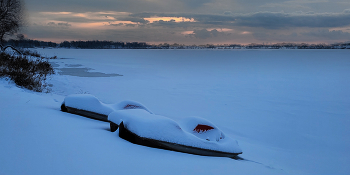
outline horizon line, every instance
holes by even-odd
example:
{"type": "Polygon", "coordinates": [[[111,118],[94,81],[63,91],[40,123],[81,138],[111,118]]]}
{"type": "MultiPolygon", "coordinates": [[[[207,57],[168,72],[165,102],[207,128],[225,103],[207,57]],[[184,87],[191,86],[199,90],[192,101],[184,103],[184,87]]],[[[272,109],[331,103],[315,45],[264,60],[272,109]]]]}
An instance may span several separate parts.
{"type": "Polygon", "coordinates": [[[122,41],[102,40],[64,40],[60,42],[49,40],[32,39],[28,38],[23,38],[25,39],[10,39],[6,41],[15,40],[28,40],[45,42],[49,42],[53,43],[60,44],[66,41],[69,42],[79,42],[98,41],[102,42],[104,41],[118,43],[116,42],[125,43],[146,43],[146,44],[155,46],[156,45],[167,45],[172,46],[170,45],[189,46],[194,46],[194,45],[198,46],[217,45],[215,46],[221,45],[225,46],[230,45],[239,45],[243,46],[256,45],[267,45],[286,44],[291,44],[300,45],[304,44],[309,45],[326,45],[345,44],[350,43],[350,41],[346,41],[330,43],[322,42],[269,42],[255,43],[257,42],[238,44],[240,43],[216,43],[196,44],[184,44],[173,42],[175,43],[163,42],[155,42],[135,41],[122,41]]]}

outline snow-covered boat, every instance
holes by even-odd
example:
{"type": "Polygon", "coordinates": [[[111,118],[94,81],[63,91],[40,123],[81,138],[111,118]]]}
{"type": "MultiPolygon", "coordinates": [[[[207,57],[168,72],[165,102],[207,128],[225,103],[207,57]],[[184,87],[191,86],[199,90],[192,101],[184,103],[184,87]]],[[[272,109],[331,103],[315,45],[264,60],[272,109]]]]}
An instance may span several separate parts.
{"type": "Polygon", "coordinates": [[[111,131],[114,131],[119,125],[119,135],[120,137],[133,143],[153,147],[193,154],[209,156],[228,157],[235,157],[239,154],[242,154],[242,151],[237,142],[237,141],[225,135],[220,129],[210,122],[204,119],[196,117],[189,117],[178,123],[169,118],[153,114],[141,109],[135,109],[131,110],[121,110],[113,112],[108,116],[108,119],[111,123],[111,131]]]}
{"type": "Polygon", "coordinates": [[[150,110],[145,107],[140,103],[132,101],[124,101],[120,103],[114,104],[107,104],[103,103],[94,96],[89,94],[73,94],[75,95],[70,95],[65,98],[61,106],[62,111],[84,116],[90,118],[105,121],[109,122],[108,121],[108,115],[114,111],[126,109],[143,109],[151,113],[152,113],[150,110]]]}
{"type": "Polygon", "coordinates": [[[231,157],[233,158],[242,153],[237,141],[225,135],[219,128],[209,121],[198,117],[189,117],[179,122],[163,116],[153,114],[150,110],[140,103],[131,101],[126,101],[116,104],[105,104],[101,102],[93,95],[73,95],[66,97],[61,107],[63,111],[85,116],[92,118],[110,122],[110,127],[112,132],[118,131],[119,137],[136,144],[157,148],[199,155],[225,157],[231,157]]]}

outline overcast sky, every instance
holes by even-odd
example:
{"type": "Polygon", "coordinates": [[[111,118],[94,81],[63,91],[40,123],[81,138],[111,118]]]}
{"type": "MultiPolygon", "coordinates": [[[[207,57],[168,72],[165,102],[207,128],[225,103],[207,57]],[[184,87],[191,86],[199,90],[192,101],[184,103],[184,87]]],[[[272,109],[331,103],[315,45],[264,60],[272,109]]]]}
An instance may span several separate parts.
{"type": "Polygon", "coordinates": [[[258,43],[270,43],[285,42],[330,43],[350,41],[350,0],[344,0],[97,0],[24,0],[27,17],[27,25],[22,31],[28,38],[42,40],[60,42],[66,40],[106,40],[130,42],[134,41],[152,43],[206,44],[233,43],[241,44],[258,43]]]}

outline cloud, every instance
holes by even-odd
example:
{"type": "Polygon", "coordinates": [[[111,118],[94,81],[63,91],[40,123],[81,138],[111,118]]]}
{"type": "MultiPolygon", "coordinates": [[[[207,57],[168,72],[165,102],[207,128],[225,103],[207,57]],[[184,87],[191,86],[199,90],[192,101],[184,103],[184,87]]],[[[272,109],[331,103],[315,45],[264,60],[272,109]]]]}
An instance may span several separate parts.
{"type": "Polygon", "coordinates": [[[92,33],[85,31],[83,32],[72,29],[71,24],[67,23],[66,23],[47,22],[49,23],[35,23],[33,24],[29,27],[25,28],[23,32],[31,39],[36,39],[49,41],[53,41],[55,42],[65,40],[69,40],[69,38],[81,39],[92,33]]]}
{"type": "MultiPolygon", "coordinates": [[[[182,2],[171,0],[97,0],[99,1],[93,0],[61,0],[57,1],[39,0],[30,0],[26,2],[26,8],[31,12],[43,11],[44,8],[46,12],[47,11],[67,11],[83,13],[86,12],[114,11],[125,12],[129,12],[133,13],[146,11],[155,12],[165,11],[172,12],[182,8],[189,9],[192,4],[196,4],[196,2],[186,2],[182,2]]],[[[194,1],[198,1],[198,3],[201,3],[200,0],[191,0],[194,1]]],[[[203,1],[209,1],[205,0],[203,1]]]]}
{"type": "Polygon", "coordinates": [[[82,17],[55,17],[57,18],[52,18],[52,20],[58,21],[62,21],[76,23],[82,23],[97,22],[102,20],[90,19],[82,17]]]}
{"type": "Polygon", "coordinates": [[[63,26],[68,27],[72,25],[68,23],[67,23],[58,23],[58,26],[63,26]]]}
{"type": "Polygon", "coordinates": [[[48,22],[46,25],[51,27],[62,28],[66,29],[71,26],[73,26],[71,24],[67,23],[62,23],[48,22]]]}
{"type": "Polygon", "coordinates": [[[215,41],[216,42],[234,42],[238,43],[257,42],[291,41],[295,42],[304,41],[302,42],[313,41],[319,39],[332,41],[345,39],[349,41],[349,34],[346,29],[350,28],[350,9],[337,13],[295,12],[294,13],[278,12],[274,12],[236,13],[229,11],[221,12],[217,14],[185,13],[162,13],[150,12],[137,13],[108,11],[76,13],[78,12],[42,12],[36,14],[35,23],[37,23],[37,27],[31,26],[31,33],[28,33],[28,37],[37,38],[41,38],[38,36],[48,36],[50,32],[53,37],[70,36],[74,39],[80,39],[84,40],[89,39],[111,40],[116,39],[122,41],[171,42],[198,43],[215,41]],[[113,35],[103,36],[112,32],[113,35]]]}
{"type": "Polygon", "coordinates": [[[211,2],[213,0],[180,0],[180,2],[184,3],[186,5],[191,8],[197,8],[202,6],[207,3],[211,2]]]}
{"type": "Polygon", "coordinates": [[[304,38],[305,40],[305,36],[301,37],[301,35],[295,32],[289,33],[289,34],[277,32],[268,32],[254,31],[256,32],[252,33],[253,37],[260,41],[267,42],[298,42],[303,41],[304,38]]]}
{"type": "Polygon", "coordinates": [[[134,24],[125,24],[126,27],[136,27],[138,25],[134,24]]]}
{"type": "Polygon", "coordinates": [[[115,27],[122,26],[124,25],[124,23],[118,23],[116,24],[109,24],[112,26],[117,26],[115,27]]]}
{"type": "Polygon", "coordinates": [[[235,25],[239,26],[254,27],[260,27],[270,29],[275,29],[293,27],[308,27],[312,28],[323,27],[342,27],[350,25],[350,14],[345,11],[341,13],[295,13],[273,12],[260,12],[245,14],[235,15],[236,20],[235,25]]]}
{"type": "Polygon", "coordinates": [[[317,29],[313,29],[311,30],[307,30],[287,33],[282,31],[268,32],[261,31],[261,32],[257,31],[252,34],[257,40],[265,42],[326,42],[331,43],[341,41],[349,41],[350,39],[350,33],[339,30],[317,29]]]}
{"type": "Polygon", "coordinates": [[[141,25],[139,24],[125,23],[117,23],[115,24],[109,24],[109,26],[113,26],[118,27],[122,26],[127,27],[136,27],[141,25]]]}
{"type": "MultiPolygon", "coordinates": [[[[38,16],[44,18],[49,18],[47,19],[58,21],[62,21],[75,23],[79,23],[98,22],[107,22],[117,20],[112,16],[118,15],[118,13],[106,12],[86,12],[82,13],[70,12],[41,12],[35,16],[38,16]]],[[[127,15],[125,14],[120,14],[123,15],[127,15]]]]}
{"type": "Polygon", "coordinates": [[[222,14],[227,15],[233,15],[232,11],[224,11],[224,13],[222,14]]]}
{"type": "Polygon", "coordinates": [[[200,30],[195,30],[194,29],[193,34],[189,34],[189,36],[193,36],[193,37],[201,39],[205,39],[213,37],[216,37],[221,33],[223,32],[220,32],[215,29],[209,31],[206,29],[202,29],[200,30]]]}
{"type": "Polygon", "coordinates": [[[136,13],[134,14],[130,14],[130,16],[142,18],[149,18],[157,16],[158,17],[174,17],[179,18],[192,19],[191,21],[177,22],[170,22],[160,21],[153,25],[159,26],[170,27],[179,27],[186,28],[190,27],[195,28],[199,27],[203,28],[214,27],[214,26],[219,27],[232,26],[233,22],[235,21],[235,17],[233,16],[214,14],[207,14],[185,13],[136,13]]]}
{"type": "Polygon", "coordinates": [[[40,11],[44,9],[48,11],[66,11],[81,12],[92,11],[115,10],[120,10],[124,7],[129,6],[133,6],[137,4],[133,4],[138,1],[136,0],[131,0],[127,2],[126,1],[118,0],[98,0],[100,1],[92,0],[73,0],[75,1],[69,0],[51,1],[43,0],[31,0],[25,3],[28,5],[28,9],[34,10],[36,11],[40,11]]]}
{"type": "Polygon", "coordinates": [[[350,14],[350,9],[346,9],[342,12],[345,14],[350,14]]]}
{"type": "Polygon", "coordinates": [[[286,1],[280,1],[282,2],[274,1],[276,2],[270,1],[265,1],[265,4],[261,4],[259,7],[260,9],[271,10],[269,11],[276,10],[276,9],[283,10],[289,12],[304,10],[305,11],[314,11],[319,13],[326,12],[337,12],[342,11],[345,7],[349,7],[350,3],[350,2],[349,2],[345,0],[297,0],[288,0],[286,1]]]}
{"type": "Polygon", "coordinates": [[[128,16],[126,17],[118,17],[117,20],[122,21],[129,21],[137,23],[146,24],[150,22],[142,18],[128,16]]]}
{"type": "Polygon", "coordinates": [[[321,27],[325,28],[350,26],[350,15],[349,10],[345,10],[340,13],[325,13],[303,12],[288,13],[282,12],[259,12],[243,14],[230,14],[229,12],[225,12],[224,15],[210,14],[181,13],[141,13],[129,14],[133,17],[144,18],[148,18],[153,16],[166,17],[178,17],[193,18],[196,22],[196,24],[217,25],[220,26],[228,26],[235,27],[233,26],[252,27],[259,27],[269,29],[277,29],[295,27],[307,27],[314,28],[321,27]]]}
{"type": "Polygon", "coordinates": [[[299,10],[321,12],[338,12],[344,10],[344,7],[349,7],[350,3],[345,0],[268,0],[98,0],[100,1],[92,0],[73,0],[75,1],[67,0],[51,1],[43,0],[30,0],[25,2],[26,7],[30,13],[41,11],[69,11],[77,13],[108,11],[115,11],[133,13],[148,12],[165,13],[185,13],[183,12],[202,14],[216,14],[221,13],[224,11],[229,11],[237,13],[248,13],[255,12],[258,10],[275,12],[279,10],[283,10],[287,12],[291,12],[299,10]]]}
{"type": "Polygon", "coordinates": [[[314,30],[309,32],[301,33],[304,37],[311,37],[319,39],[328,40],[340,40],[344,39],[346,40],[350,40],[350,33],[341,31],[342,30],[334,30],[330,31],[326,29],[321,29],[317,30],[314,30]]]}
{"type": "Polygon", "coordinates": [[[234,16],[230,16],[217,14],[206,14],[188,13],[153,13],[145,12],[143,13],[138,13],[130,14],[130,16],[144,18],[149,18],[154,16],[163,17],[177,17],[192,18],[199,22],[216,21],[222,21],[231,22],[235,20],[234,16]]]}
{"type": "Polygon", "coordinates": [[[186,13],[127,13],[119,14],[116,12],[107,12],[87,12],[83,13],[61,12],[51,13],[47,12],[43,14],[49,16],[50,20],[71,23],[88,23],[97,22],[124,23],[127,21],[131,22],[132,24],[147,25],[155,27],[168,27],[191,28],[197,28],[221,27],[225,28],[244,27],[256,28],[275,29],[273,30],[279,29],[305,27],[314,28],[328,28],[345,27],[350,25],[350,11],[349,9],[339,13],[325,13],[303,12],[286,13],[284,12],[260,12],[241,14],[232,14],[232,12],[226,12],[223,14],[208,14],[186,13]],[[174,18],[191,19],[191,21],[162,21],[162,18],[174,18]],[[151,19],[155,17],[159,17],[158,21],[150,21],[147,19],[151,19]]]}
{"type": "Polygon", "coordinates": [[[175,22],[175,20],[166,21],[161,20],[157,21],[152,22],[154,23],[148,24],[148,25],[152,27],[157,27],[170,28],[174,29],[175,28],[187,28],[196,26],[196,25],[192,23],[194,22],[175,22]]]}

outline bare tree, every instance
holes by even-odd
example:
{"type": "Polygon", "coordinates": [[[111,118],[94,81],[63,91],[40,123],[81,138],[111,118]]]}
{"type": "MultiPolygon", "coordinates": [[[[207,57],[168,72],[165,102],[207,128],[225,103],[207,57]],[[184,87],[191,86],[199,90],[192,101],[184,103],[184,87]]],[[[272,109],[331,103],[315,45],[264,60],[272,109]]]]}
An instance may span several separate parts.
{"type": "Polygon", "coordinates": [[[15,33],[18,31],[22,21],[22,11],[21,0],[0,0],[0,42],[1,44],[3,40],[6,35],[10,35],[15,33]]]}

